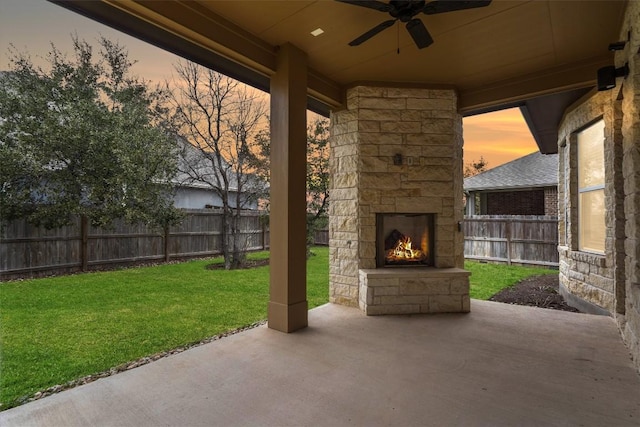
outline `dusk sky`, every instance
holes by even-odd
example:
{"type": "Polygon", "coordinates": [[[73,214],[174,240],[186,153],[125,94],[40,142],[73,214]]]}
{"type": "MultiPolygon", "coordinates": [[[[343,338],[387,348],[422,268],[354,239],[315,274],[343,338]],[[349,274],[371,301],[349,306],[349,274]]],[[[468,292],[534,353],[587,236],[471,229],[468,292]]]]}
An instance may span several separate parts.
{"type": "MultiPolygon", "coordinates": [[[[77,14],[43,0],[0,0],[0,71],[9,69],[9,47],[12,43],[19,52],[28,52],[36,63],[43,63],[39,58],[44,57],[50,49],[52,43],[63,52],[72,52],[71,34],[76,33],[79,38],[91,43],[96,41],[102,35],[127,47],[129,52],[129,58],[138,61],[132,69],[132,73],[153,82],[162,82],[171,78],[174,63],[180,58],[77,14]]],[[[464,162],[468,163],[483,156],[491,168],[536,151],[537,147],[518,108],[465,118],[463,123],[464,135],[464,162]]]]}

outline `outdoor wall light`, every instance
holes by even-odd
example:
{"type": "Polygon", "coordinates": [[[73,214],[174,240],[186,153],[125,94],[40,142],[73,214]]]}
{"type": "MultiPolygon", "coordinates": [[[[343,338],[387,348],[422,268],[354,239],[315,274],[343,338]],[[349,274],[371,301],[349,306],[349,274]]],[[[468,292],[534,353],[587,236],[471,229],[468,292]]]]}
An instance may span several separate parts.
{"type": "Polygon", "coordinates": [[[597,83],[598,91],[603,91],[612,89],[616,87],[616,77],[626,77],[629,72],[629,68],[627,63],[623,66],[615,69],[615,66],[609,66],[598,69],[597,74],[597,83]]]}

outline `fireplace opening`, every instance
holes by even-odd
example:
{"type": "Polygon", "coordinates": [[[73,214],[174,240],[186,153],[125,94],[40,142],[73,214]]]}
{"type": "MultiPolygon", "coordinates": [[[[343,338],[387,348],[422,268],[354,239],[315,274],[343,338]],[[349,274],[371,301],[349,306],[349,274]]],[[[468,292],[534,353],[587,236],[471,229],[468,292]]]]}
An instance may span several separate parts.
{"type": "Polygon", "coordinates": [[[433,239],[434,235],[434,214],[423,214],[381,213],[376,215],[376,249],[377,254],[376,261],[377,267],[405,267],[409,266],[422,267],[434,265],[433,239]]]}

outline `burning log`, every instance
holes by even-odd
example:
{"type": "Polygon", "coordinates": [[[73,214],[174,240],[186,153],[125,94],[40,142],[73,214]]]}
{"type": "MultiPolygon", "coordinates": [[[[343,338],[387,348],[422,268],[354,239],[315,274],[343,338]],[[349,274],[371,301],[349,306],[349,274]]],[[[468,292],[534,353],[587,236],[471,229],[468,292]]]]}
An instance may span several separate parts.
{"type": "Polygon", "coordinates": [[[385,247],[391,239],[397,238],[394,244],[388,245],[392,248],[387,250],[386,257],[386,262],[419,262],[424,260],[427,258],[427,254],[421,249],[414,249],[412,246],[412,242],[410,237],[405,235],[394,229],[393,232],[389,235],[385,241],[385,247]]]}
{"type": "Polygon", "coordinates": [[[400,232],[396,229],[394,229],[387,237],[385,240],[385,247],[384,245],[385,250],[389,250],[395,248],[395,245],[396,247],[398,241],[402,240],[405,236],[400,232]]]}

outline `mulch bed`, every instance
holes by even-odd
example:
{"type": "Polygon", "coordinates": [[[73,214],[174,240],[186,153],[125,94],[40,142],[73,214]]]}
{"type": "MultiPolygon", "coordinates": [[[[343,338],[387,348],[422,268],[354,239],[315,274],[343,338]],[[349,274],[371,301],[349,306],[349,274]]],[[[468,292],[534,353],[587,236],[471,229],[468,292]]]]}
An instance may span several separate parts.
{"type": "Polygon", "coordinates": [[[489,298],[490,301],[500,302],[519,305],[532,306],[543,308],[574,312],[580,312],[579,310],[566,304],[564,299],[559,292],[559,280],[558,275],[546,275],[534,276],[523,280],[510,287],[506,288],[489,298]]]}

